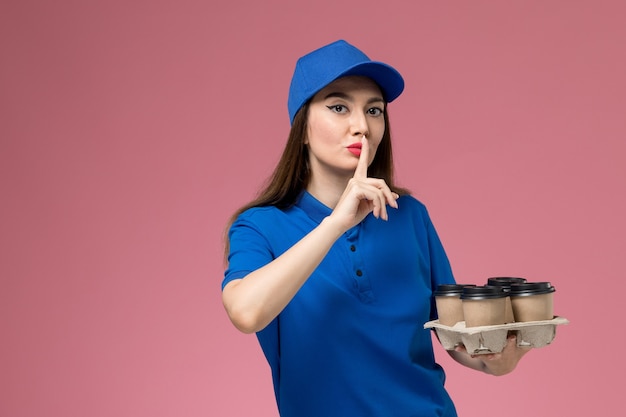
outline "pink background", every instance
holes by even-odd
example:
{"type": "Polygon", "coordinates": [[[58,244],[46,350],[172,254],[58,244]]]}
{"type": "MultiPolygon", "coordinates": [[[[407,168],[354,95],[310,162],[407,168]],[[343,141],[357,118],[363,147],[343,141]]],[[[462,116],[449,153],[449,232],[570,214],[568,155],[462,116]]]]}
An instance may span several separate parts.
{"type": "Polygon", "coordinates": [[[615,379],[624,375],[624,332],[616,325],[623,312],[623,263],[626,244],[626,53],[625,5],[620,1],[315,1],[299,5],[293,1],[24,1],[4,2],[0,14],[0,213],[0,417],[50,416],[276,416],[269,370],[254,336],[239,334],[226,318],[220,299],[222,272],[222,229],[229,215],[255,193],[276,162],[289,129],[285,99],[293,66],[300,54],[342,37],[365,50],[371,57],[392,63],[405,75],[407,90],[391,107],[399,181],[429,206],[459,281],[479,283],[493,275],[515,275],[552,282],[557,289],[555,312],[572,322],[559,328],[553,345],[529,353],[514,373],[498,379],[466,370],[451,362],[438,345],[435,352],[448,373],[448,387],[462,417],[504,414],[508,416],[613,415],[621,408],[623,387],[615,379]]]}

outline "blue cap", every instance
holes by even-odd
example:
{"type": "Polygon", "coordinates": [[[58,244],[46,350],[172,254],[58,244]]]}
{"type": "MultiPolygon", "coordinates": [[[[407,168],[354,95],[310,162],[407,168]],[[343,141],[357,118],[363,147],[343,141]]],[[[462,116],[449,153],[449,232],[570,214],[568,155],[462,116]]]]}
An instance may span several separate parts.
{"type": "Polygon", "coordinates": [[[339,40],[322,47],[303,56],[297,61],[290,87],[288,101],[288,107],[291,124],[300,108],[319,91],[338,78],[350,75],[357,75],[369,77],[378,84],[387,102],[391,102],[401,94],[404,88],[404,80],[398,71],[385,63],[370,60],[365,54],[355,47],[343,40],[339,40]]]}

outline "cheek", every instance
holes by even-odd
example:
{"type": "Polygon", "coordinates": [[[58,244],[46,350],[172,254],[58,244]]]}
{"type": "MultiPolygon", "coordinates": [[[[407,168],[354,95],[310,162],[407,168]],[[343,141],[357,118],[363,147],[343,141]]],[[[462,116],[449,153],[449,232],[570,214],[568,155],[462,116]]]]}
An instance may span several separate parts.
{"type": "Polygon", "coordinates": [[[370,138],[371,149],[373,150],[377,150],[383,139],[384,134],[385,132],[385,127],[384,122],[383,124],[377,125],[372,126],[372,128],[370,138]]]}
{"type": "Polygon", "coordinates": [[[334,135],[336,135],[336,128],[332,125],[330,123],[326,123],[322,120],[314,118],[311,118],[308,123],[307,138],[307,143],[313,142],[316,143],[332,143],[333,141],[334,135]]]}
{"type": "Polygon", "coordinates": [[[377,137],[378,139],[378,144],[381,141],[385,132],[386,127],[384,119],[379,119],[377,123],[372,123],[371,127],[373,136],[377,137]]]}

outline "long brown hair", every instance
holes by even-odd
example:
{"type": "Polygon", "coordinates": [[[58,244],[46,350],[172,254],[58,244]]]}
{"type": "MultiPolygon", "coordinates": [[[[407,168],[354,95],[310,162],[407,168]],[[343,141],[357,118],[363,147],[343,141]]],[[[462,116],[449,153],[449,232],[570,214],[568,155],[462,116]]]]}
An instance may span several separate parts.
{"type": "MultiPolygon", "coordinates": [[[[229,252],[229,245],[228,232],[231,226],[238,216],[247,210],[254,207],[273,206],[280,208],[287,208],[294,204],[301,191],[307,187],[310,176],[308,148],[305,144],[309,106],[308,101],[295,115],[284,151],[274,171],[256,198],[236,211],[231,217],[227,225],[224,238],[225,242],[225,261],[229,252]]],[[[368,176],[383,179],[393,191],[400,195],[405,195],[411,193],[406,189],[396,186],[394,182],[394,169],[390,127],[387,106],[385,106],[384,114],[385,130],[381,141],[378,147],[374,158],[368,169],[368,176]]]]}

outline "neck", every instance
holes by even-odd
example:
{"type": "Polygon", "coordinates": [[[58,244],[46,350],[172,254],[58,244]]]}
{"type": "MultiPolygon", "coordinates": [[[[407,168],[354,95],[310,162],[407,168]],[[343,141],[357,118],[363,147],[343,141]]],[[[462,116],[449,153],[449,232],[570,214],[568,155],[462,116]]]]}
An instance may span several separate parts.
{"type": "Polygon", "coordinates": [[[311,175],[307,190],[310,194],[329,208],[334,209],[339,201],[351,177],[344,178],[315,175],[311,175]]]}

